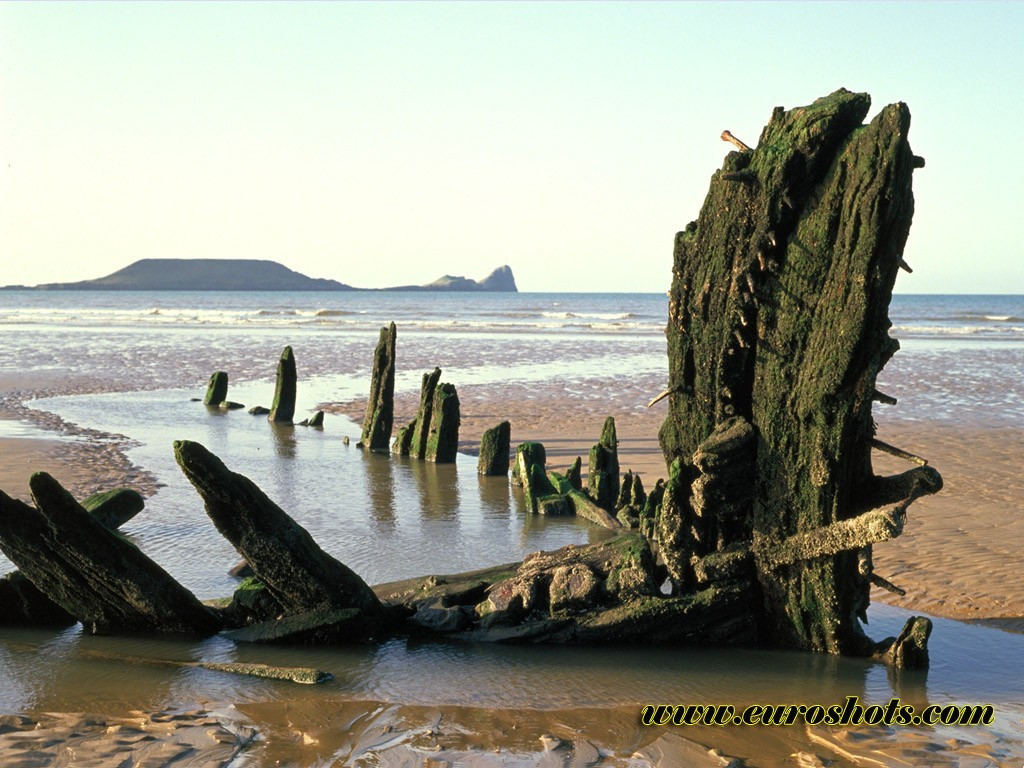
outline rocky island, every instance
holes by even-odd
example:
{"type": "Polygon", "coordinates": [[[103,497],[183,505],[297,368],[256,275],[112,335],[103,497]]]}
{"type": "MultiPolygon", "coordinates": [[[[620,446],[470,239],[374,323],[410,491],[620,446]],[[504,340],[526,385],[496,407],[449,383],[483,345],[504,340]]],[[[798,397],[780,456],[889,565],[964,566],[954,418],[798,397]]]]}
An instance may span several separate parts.
{"type": "Polygon", "coordinates": [[[518,292],[510,266],[501,266],[479,281],[459,276],[445,275],[426,285],[397,286],[380,289],[359,288],[331,279],[311,278],[274,261],[251,259],[182,259],[151,258],[139,260],[107,276],[95,279],[68,283],[50,283],[33,286],[4,286],[4,289],[67,290],[178,291],[351,291],[374,290],[399,291],[467,291],[518,292]]]}

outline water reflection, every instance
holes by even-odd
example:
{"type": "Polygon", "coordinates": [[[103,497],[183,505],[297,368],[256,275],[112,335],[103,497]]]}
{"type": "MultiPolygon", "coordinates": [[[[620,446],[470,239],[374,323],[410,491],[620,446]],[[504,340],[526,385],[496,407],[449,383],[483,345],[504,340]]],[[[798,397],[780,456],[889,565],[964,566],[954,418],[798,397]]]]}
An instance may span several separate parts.
{"type": "Polygon", "coordinates": [[[512,505],[510,484],[507,476],[486,476],[477,474],[482,514],[485,520],[507,520],[512,513],[512,505]]]}
{"type": "Polygon", "coordinates": [[[424,521],[457,521],[461,498],[456,464],[439,464],[427,461],[409,460],[407,464],[418,491],[420,502],[420,515],[424,521]]]}
{"type": "Polygon", "coordinates": [[[369,502],[371,515],[380,533],[389,533],[394,530],[396,523],[395,482],[394,465],[390,456],[364,451],[365,458],[363,465],[367,480],[367,498],[369,502]]]}
{"type": "Polygon", "coordinates": [[[228,409],[217,406],[207,405],[205,407],[209,416],[217,418],[222,418],[227,416],[230,412],[228,409]]]}
{"type": "MultiPolygon", "coordinates": [[[[4,684],[0,689],[0,707],[7,712],[27,709],[68,711],[69,697],[79,711],[101,711],[113,702],[121,703],[131,700],[133,706],[142,709],[155,709],[168,699],[170,679],[167,668],[157,665],[126,663],[126,655],[162,642],[149,638],[141,639],[99,637],[83,634],[79,624],[57,633],[38,630],[5,630],[0,640],[0,655],[6,656],[11,662],[3,671],[4,684]]],[[[179,655],[188,647],[172,639],[164,639],[162,643],[163,650],[179,655]]],[[[149,654],[141,650],[143,659],[149,654]]]]}
{"type": "MultiPolygon", "coordinates": [[[[276,454],[282,458],[291,459],[296,457],[297,451],[297,443],[294,425],[271,422],[268,422],[272,433],[276,454]]],[[[290,467],[290,464],[284,464],[283,467],[290,467]]]]}

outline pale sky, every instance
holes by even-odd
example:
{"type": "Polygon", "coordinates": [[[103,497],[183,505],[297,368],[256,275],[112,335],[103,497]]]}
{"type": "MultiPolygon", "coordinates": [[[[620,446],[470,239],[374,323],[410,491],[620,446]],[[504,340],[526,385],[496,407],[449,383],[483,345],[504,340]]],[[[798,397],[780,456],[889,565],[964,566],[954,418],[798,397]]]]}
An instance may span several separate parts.
{"type": "Polygon", "coordinates": [[[841,87],[871,93],[874,108],[904,100],[912,110],[911,145],[928,163],[913,176],[917,210],[905,257],[916,272],[898,277],[899,292],[1024,293],[1024,250],[1019,232],[1024,213],[1024,43],[1024,3],[758,3],[36,3],[0,4],[0,286],[96,278],[145,257],[266,258],[308,274],[366,287],[428,282],[445,273],[478,278],[507,262],[523,291],[665,291],[669,287],[673,236],[697,215],[711,176],[731,147],[718,139],[724,128],[753,145],[774,106],[798,107],[841,87]]]}

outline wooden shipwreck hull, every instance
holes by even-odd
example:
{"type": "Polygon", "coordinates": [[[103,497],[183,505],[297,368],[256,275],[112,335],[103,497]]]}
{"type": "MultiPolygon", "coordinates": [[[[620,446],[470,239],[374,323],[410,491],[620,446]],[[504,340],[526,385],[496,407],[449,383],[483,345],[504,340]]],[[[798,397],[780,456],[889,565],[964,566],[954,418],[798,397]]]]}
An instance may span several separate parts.
{"type": "MultiPolygon", "coordinates": [[[[200,494],[216,527],[246,559],[251,575],[230,598],[203,605],[113,530],[119,522],[98,522],[48,476],[34,475],[31,484],[38,510],[0,494],[0,547],[23,571],[0,591],[17,597],[21,620],[79,620],[92,631],[226,632],[240,642],[360,642],[403,631],[502,642],[774,644],[838,654],[871,656],[901,667],[927,666],[928,619],[912,618],[899,636],[876,644],[861,631],[872,585],[899,590],[873,571],[872,546],[900,534],[911,502],[941,488],[941,477],[926,462],[874,439],[873,402],[895,403],[875,388],[876,377],[899,346],[889,335],[888,305],[913,214],[912,172],[924,164],[908,147],[909,112],[903,103],[886,107],[866,126],[869,97],[841,90],[804,108],[774,112],[754,150],[725,133],[737,147],[713,178],[701,214],[676,238],[668,324],[669,388],[650,405],[668,396],[668,414],[660,435],[669,475],[646,492],[639,477],[620,477],[614,421],[609,418],[591,454],[587,488],[582,483],[579,458],[565,475],[546,471],[544,446],[525,442],[517,449],[512,481],[523,487],[529,514],[577,514],[621,533],[606,543],[531,555],[525,561],[464,574],[428,576],[373,588],[319,547],[302,527],[254,485],[195,442],[175,443],[177,462],[200,494]],[[875,476],[870,457],[876,448],[910,458],[917,465],[894,477],[875,476]]],[[[424,376],[419,416],[400,432],[392,452],[438,462],[454,459],[459,418],[456,391],[435,372],[424,376]]],[[[381,330],[362,442],[368,449],[386,453],[393,420],[395,328],[381,330]]],[[[481,473],[507,472],[508,423],[495,429],[481,473]]],[[[275,415],[290,422],[295,362],[288,347],[283,357],[289,397],[275,397],[275,415]]]]}
{"type": "MultiPolygon", "coordinates": [[[[899,347],[888,335],[888,305],[913,215],[912,173],[925,162],[912,154],[907,138],[911,116],[905,104],[888,105],[866,126],[870,97],[841,90],[804,108],[775,111],[756,148],[731,152],[713,180],[699,218],[676,237],[669,315],[669,412],[660,434],[667,461],[679,460],[682,480],[672,487],[671,516],[659,522],[659,541],[667,550],[700,556],[738,544],[752,547],[760,595],[759,630],[764,641],[822,651],[861,655],[877,650],[859,628],[872,582],[871,545],[899,534],[908,505],[918,496],[941,488],[939,473],[922,466],[899,478],[876,478],[870,461],[874,442],[873,401],[892,401],[875,390],[876,375],[899,347]],[[723,475],[713,456],[702,448],[726,427],[748,433],[752,447],[741,464],[746,483],[710,498],[700,490],[723,475]]],[[[686,587],[686,572],[675,576],[678,587],[686,587]]]]}

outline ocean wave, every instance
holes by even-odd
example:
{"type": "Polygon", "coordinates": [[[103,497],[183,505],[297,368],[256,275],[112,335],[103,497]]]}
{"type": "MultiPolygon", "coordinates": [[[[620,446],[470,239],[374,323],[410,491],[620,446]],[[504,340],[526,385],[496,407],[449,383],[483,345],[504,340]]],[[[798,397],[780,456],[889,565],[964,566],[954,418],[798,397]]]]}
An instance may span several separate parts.
{"type": "Polygon", "coordinates": [[[627,320],[635,317],[633,313],[628,312],[610,313],[584,312],[542,312],[541,316],[554,319],[589,319],[610,321],[617,320],[627,320]]]}
{"type": "Polygon", "coordinates": [[[260,310],[255,313],[258,316],[296,316],[300,314],[297,310],[292,309],[290,310],[260,310]]]}
{"type": "Polygon", "coordinates": [[[355,315],[360,313],[352,311],[344,310],[320,309],[315,312],[315,317],[338,317],[355,315]]]}
{"type": "Polygon", "coordinates": [[[1020,323],[1024,322],[1024,317],[1017,316],[1012,314],[997,314],[982,312],[967,311],[958,313],[952,317],[948,318],[938,318],[956,321],[978,322],[976,321],[1002,322],[1011,322],[1020,323]]]}
{"type": "Polygon", "coordinates": [[[1005,337],[1016,335],[1024,336],[1024,326],[1004,325],[903,325],[897,324],[892,327],[892,331],[897,335],[901,333],[941,337],[946,336],[956,337],[982,335],[1005,337]]]}

